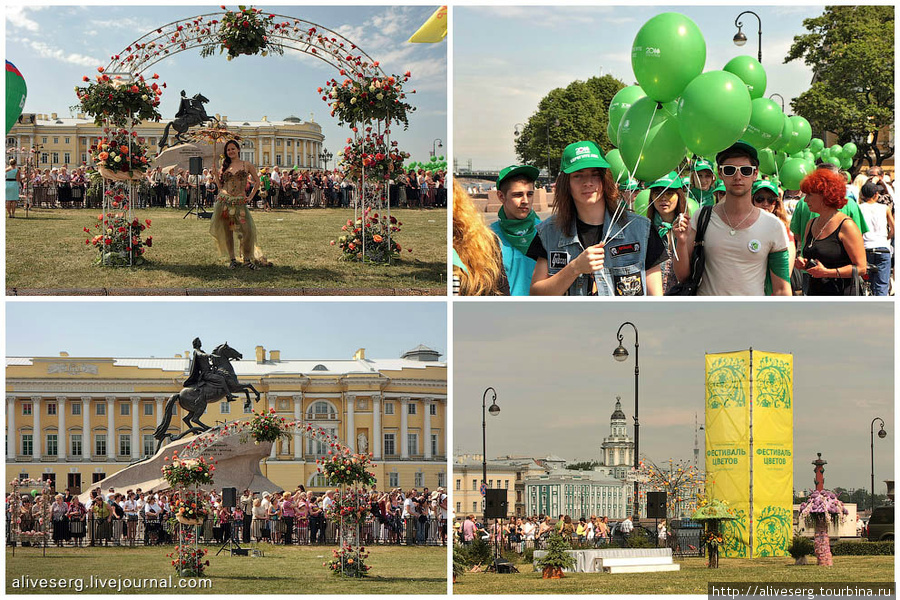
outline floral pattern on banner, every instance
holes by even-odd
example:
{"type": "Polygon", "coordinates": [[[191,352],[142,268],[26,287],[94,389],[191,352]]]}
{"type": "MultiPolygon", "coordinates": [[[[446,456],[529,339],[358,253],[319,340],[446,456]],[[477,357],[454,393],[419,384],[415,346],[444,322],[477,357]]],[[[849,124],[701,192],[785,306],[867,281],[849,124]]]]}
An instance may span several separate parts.
{"type": "MultiPolygon", "coordinates": [[[[330,79],[324,86],[317,89],[331,110],[331,116],[336,116],[341,124],[351,125],[381,121],[388,123],[396,122],[408,130],[408,113],[415,111],[415,107],[406,101],[407,94],[403,90],[403,86],[409,81],[411,74],[408,70],[403,76],[393,75],[388,76],[379,74],[368,76],[363,73],[352,73],[340,83],[337,79],[330,79]]],[[[339,74],[347,76],[346,70],[342,69],[339,74]]],[[[379,63],[375,61],[372,66],[378,67],[379,63]]],[[[417,93],[412,89],[411,94],[417,93]]]]}
{"type": "MultiPolygon", "coordinates": [[[[280,45],[271,43],[269,39],[269,32],[274,26],[274,13],[264,17],[261,10],[251,7],[239,6],[237,11],[227,11],[220,22],[216,36],[219,43],[218,48],[220,53],[227,52],[229,61],[240,55],[258,55],[267,56],[268,52],[283,54],[283,49],[280,45]]],[[[213,55],[218,47],[211,44],[202,48],[201,55],[205,57],[213,55]]],[[[223,4],[222,9],[227,9],[223,4]]]]}
{"type": "MultiPolygon", "coordinates": [[[[85,245],[96,247],[100,253],[95,264],[119,266],[125,266],[131,264],[136,266],[144,264],[146,260],[143,256],[146,248],[151,247],[153,242],[152,236],[148,236],[146,240],[142,239],[141,233],[150,227],[151,220],[147,219],[142,223],[135,218],[131,222],[127,219],[125,213],[99,213],[92,229],[84,227],[82,231],[88,235],[95,234],[85,240],[85,245]]],[[[117,208],[125,203],[125,194],[112,190],[107,190],[113,207],[117,208]]]]}
{"type": "MultiPolygon", "coordinates": [[[[129,125],[130,118],[136,121],[160,121],[161,115],[158,109],[161,94],[165,84],[160,85],[155,82],[148,85],[142,75],[132,82],[127,82],[118,75],[111,77],[103,73],[104,67],[98,67],[99,76],[85,87],[74,87],[82,111],[94,117],[94,123],[98,126],[103,126],[106,121],[117,127],[129,125]]],[[[83,82],[90,82],[90,78],[84,75],[83,82]]],[[[151,79],[158,79],[158,75],[154,74],[151,79]]]]}

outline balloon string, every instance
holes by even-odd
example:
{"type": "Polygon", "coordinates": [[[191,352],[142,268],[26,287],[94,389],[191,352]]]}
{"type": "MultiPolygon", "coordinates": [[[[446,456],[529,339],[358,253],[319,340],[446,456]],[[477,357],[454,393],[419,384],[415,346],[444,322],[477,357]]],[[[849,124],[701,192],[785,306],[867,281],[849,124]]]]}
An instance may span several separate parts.
{"type": "Polygon", "coordinates": [[[641,161],[643,150],[648,137],[649,137],[649,132],[652,127],[653,121],[656,113],[660,106],[658,102],[654,107],[653,113],[648,123],[648,127],[642,142],[641,146],[634,169],[629,175],[630,178],[634,178],[637,169],[641,161]]]}

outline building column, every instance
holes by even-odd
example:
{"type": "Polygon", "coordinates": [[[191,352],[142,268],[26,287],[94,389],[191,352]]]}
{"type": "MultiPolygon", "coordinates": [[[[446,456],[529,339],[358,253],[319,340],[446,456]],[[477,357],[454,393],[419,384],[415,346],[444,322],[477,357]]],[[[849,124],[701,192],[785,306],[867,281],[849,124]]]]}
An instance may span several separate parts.
{"type": "Polygon", "coordinates": [[[132,395],[131,400],[132,423],[131,440],[131,458],[140,457],[143,455],[143,449],[140,441],[139,414],[140,402],[140,397],[132,395]]]}
{"type": "Polygon", "coordinates": [[[373,409],[373,429],[372,438],[370,442],[370,451],[372,452],[374,460],[381,460],[382,456],[381,449],[383,436],[381,426],[381,395],[372,395],[373,409]]]}
{"type": "Polygon", "coordinates": [[[431,435],[431,407],[434,401],[434,398],[425,398],[423,402],[424,408],[424,454],[425,460],[432,460],[431,435]]]}
{"type": "Polygon", "coordinates": [[[115,437],[116,433],[115,428],[115,417],[114,419],[115,400],[115,396],[106,396],[107,408],[107,458],[111,460],[115,460],[117,456],[117,445],[115,442],[115,437]]]}
{"type": "Polygon", "coordinates": [[[158,428],[161,423],[163,416],[165,397],[163,396],[155,396],[156,406],[156,424],[158,428]]]}
{"type": "Polygon", "coordinates": [[[57,401],[58,431],[57,456],[59,461],[66,462],[68,436],[66,428],[66,396],[58,396],[57,401]]]}
{"type": "Polygon", "coordinates": [[[401,459],[409,459],[408,446],[408,403],[412,400],[408,397],[402,397],[400,400],[401,415],[400,445],[401,455],[401,459]]]}
{"type": "Polygon", "coordinates": [[[41,460],[42,437],[42,433],[40,421],[41,405],[42,397],[38,396],[32,397],[33,425],[33,460],[37,461],[41,460]]]}
{"type": "Polygon", "coordinates": [[[356,453],[355,411],[355,407],[356,395],[345,395],[346,410],[347,414],[346,429],[347,445],[351,453],[356,453]]]}
{"type": "Polygon", "coordinates": [[[15,418],[16,416],[16,400],[15,396],[6,395],[7,409],[7,459],[15,460],[17,453],[16,445],[17,439],[17,434],[15,418]]]}
{"type": "Polygon", "coordinates": [[[92,456],[92,444],[90,424],[90,419],[91,399],[88,395],[81,398],[82,402],[82,452],[83,460],[90,461],[92,456]]]}
{"type": "MultiPolygon", "coordinates": [[[[294,460],[303,460],[303,442],[305,438],[298,432],[299,424],[293,435],[294,441],[294,460]]],[[[301,392],[292,396],[293,400],[293,408],[294,420],[298,423],[302,423],[302,402],[303,396],[301,392]]]]}

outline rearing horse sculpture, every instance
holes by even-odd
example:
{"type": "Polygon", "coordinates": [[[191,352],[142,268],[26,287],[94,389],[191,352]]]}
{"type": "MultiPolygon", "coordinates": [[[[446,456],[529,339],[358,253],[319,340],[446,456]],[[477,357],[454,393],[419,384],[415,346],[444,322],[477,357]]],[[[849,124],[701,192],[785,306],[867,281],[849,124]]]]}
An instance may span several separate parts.
{"type": "MultiPolygon", "coordinates": [[[[154,433],[158,451],[167,437],[173,442],[189,434],[198,434],[211,428],[200,421],[209,403],[222,400],[226,395],[223,390],[209,385],[184,387],[179,393],[171,396],[166,404],[162,421],[154,433]],[[174,406],[176,401],[187,413],[183,420],[189,429],[174,437],[167,432],[171,422],[174,406]]],[[[212,364],[225,378],[228,384],[228,392],[243,392],[246,396],[246,406],[251,405],[250,391],[254,391],[256,403],[260,400],[260,394],[252,384],[240,384],[231,364],[231,360],[241,360],[242,354],[229,346],[226,342],[215,348],[211,354],[212,364]]]]}

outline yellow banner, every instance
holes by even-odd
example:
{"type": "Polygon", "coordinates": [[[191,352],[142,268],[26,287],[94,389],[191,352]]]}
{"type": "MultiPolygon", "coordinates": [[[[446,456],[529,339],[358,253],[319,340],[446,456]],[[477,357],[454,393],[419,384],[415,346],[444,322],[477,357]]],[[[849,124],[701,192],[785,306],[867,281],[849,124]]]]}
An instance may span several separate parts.
{"type": "Polygon", "coordinates": [[[793,397],[793,355],[753,351],[753,408],[752,413],[753,435],[753,556],[786,556],[792,535],[793,467],[792,411],[793,397]]]}
{"type": "Polygon", "coordinates": [[[738,519],[723,522],[724,545],[720,547],[720,555],[727,557],[749,557],[750,477],[750,353],[746,351],[706,355],[706,400],[705,419],[707,496],[727,501],[738,519]]]}
{"type": "Polygon", "coordinates": [[[447,36],[447,6],[441,6],[432,15],[411,37],[407,43],[436,43],[441,41],[447,36]]]}

